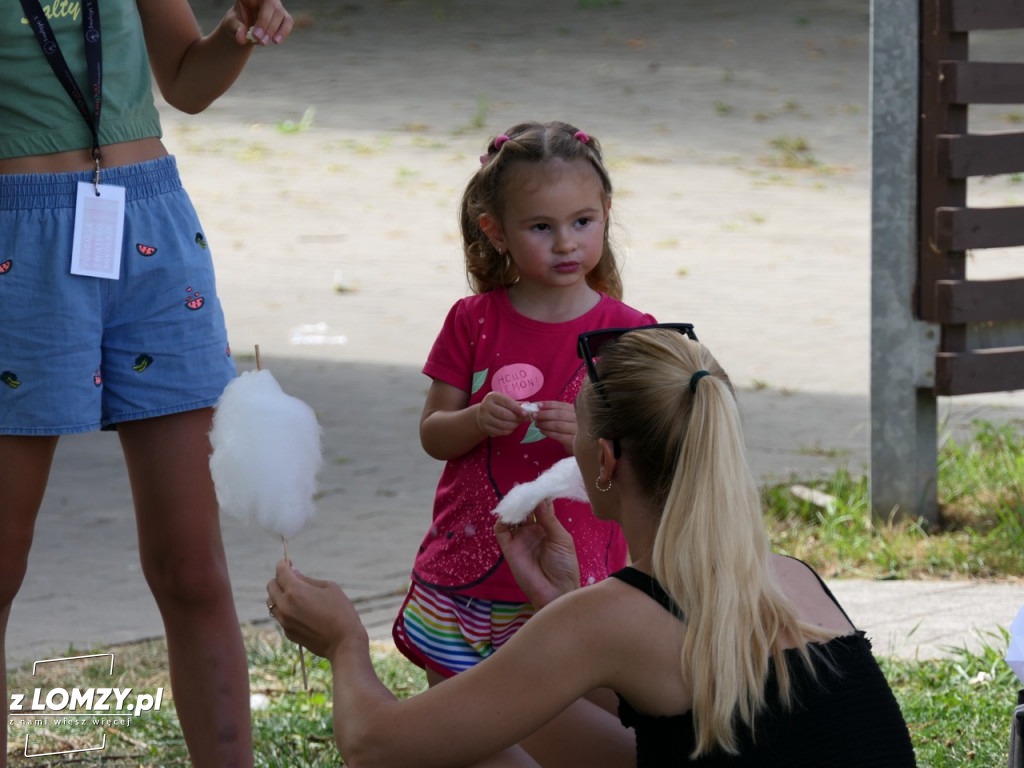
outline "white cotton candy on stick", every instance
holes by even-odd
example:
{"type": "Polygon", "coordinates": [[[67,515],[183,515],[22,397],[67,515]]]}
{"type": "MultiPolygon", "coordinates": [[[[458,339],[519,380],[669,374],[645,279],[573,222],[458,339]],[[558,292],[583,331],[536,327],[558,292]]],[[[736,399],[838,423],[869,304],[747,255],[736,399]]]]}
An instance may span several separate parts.
{"type": "Polygon", "coordinates": [[[210,439],[213,450],[209,461],[219,505],[224,512],[243,521],[254,520],[272,534],[285,541],[297,534],[315,510],[316,475],[322,463],[321,431],[312,408],[302,401],[285,393],[268,370],[246,371],[228,384],[215,408],[210,439]]]}
{"type": "MultiPolygon", "coordinates": [[[[261,369],[258,344],[256,348],[257,371],[244,372],[228,384],[215,407],[210,437],[212,449],[210,467],[219,505],[227,513],[246,522],[256,520],[264,529],[281,539],[288,560],[287,540],[299,532],[315,509],[313,499],[316,489],[316,475],[322,463],[321,431],[314,412],[305,402],[284,393],[270,372],[261,369]]],[[[309,690],[303,648],[298,648],[304,689],[309,690]]]]}
{"type": "Polygon", "coordinates": [[[581,501],[589,501],[576,459],[570,456],[557,462],[533,481],[516,485],[507,493],[494,509],[494,513],[504,522],[510,525],[517,525],[523,523],[541,501],[565,498],[581,501]]]}

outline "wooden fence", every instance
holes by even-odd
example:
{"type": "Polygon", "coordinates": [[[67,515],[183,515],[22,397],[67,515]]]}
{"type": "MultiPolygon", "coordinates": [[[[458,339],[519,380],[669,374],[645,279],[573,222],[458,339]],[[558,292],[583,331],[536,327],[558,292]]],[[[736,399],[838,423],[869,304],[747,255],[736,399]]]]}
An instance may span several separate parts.
{"type": "Polygon", "coordinates": [[[1019,265],[1000,255],[1002,279],[967,279],[968,253],[973,268],[996,256],[985,249],[1024,246],[1024,207],[982,208],[968,205],[969,179],[1024,172],[1024,132],[973,134],[967,128],[971,105],[1024,104],[1024,63],[972,61],[969,55],[970,36],[983,30],[1024,29],[1024,0],[871,0],[871,152],[872,156],[871,301],[870,495],[873,514],[883,519],[907,515],[937,522],[937,402],[939,397],[1024,389],[1024,256],[1019,265]]]}
{"type": "Polygon", "coordinates": [[[915,316],[921,320],[941,326],[941,336],[934,366],[935,395],[959,395],[1024,389],[1024,257],[1020,265],[1020,276],[991,280],[969,280],[966,274],[967,252],[1024,245],[1024,207],[969,208],[966,182],[971,178],[1024,172],[1024,132],[973,134],[967,129],[970,104],[1024,104],[1024,62],[973,62],[969,57],[970,32],[1024,28],[1024,0],[921,0],[920,110],[918,189],[919,250],[915,316]]]}

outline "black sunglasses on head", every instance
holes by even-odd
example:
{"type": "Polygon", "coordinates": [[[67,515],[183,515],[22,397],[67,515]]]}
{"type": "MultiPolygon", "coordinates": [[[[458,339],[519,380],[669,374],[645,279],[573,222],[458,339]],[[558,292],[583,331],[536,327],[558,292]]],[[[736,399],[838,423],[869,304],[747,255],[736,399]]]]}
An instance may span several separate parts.
{"type": "Polygon", "coordinates": [[[583,359],[590,379],[600,392],[600,381],[596,368],[595,359],[600,356],[603,349],[608,345],[627,333],[638,331],[657,329],[673,330],[695,341],[698,340],[692,323],[662,323],[628,328],[613,328],[601,329],[582,333],[578,336],[577,353],[579,357],[583,359]]]}
{"type": "MultiPolygon", "coordinates": [[[[693,324],[687,323],[663,323],[629,328],[613,328],[601,329],[582,333],[578,336],[577,351],[578,356],[583,359],[590,379],[602,398],[607,403],[607,397],[603,390],[596,368],[595,359],[600,356],[603,349],[609,344],[615,341],[625,334],[636,331],[659,329],[673,330],[693,340],[698,341],[693,324]]],[[[615,458],[621,457],[621,445],[617,438],[612,441],[615,458]]]]}

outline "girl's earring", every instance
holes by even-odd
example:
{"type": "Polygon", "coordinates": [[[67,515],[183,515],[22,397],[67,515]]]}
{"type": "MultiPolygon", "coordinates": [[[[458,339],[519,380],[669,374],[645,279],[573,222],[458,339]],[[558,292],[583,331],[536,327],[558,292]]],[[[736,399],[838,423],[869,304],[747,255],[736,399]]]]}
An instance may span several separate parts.
{"type": "Polygon", "coordinates": [[[609,477],[605,486],[601,486],[601,479],[600,474],[595,480],[595,487],[599,492],[604,493],[608,492],[612,487],[612,481],[609,477]]]}

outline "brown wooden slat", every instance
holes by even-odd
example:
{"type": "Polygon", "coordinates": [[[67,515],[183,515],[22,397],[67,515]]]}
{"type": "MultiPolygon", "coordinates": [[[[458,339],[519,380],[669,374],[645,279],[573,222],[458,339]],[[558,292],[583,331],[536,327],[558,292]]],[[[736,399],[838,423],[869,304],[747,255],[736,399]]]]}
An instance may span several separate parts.
{"type": "Polygon", "coordinates": [[[935,391],[937,395],[950,396],[1009,391],[1024,389],[1024,347],[1006,347],[994,349],[955,353],[939,352],[936,357],[936,378],[935,391]]]}
{"type": "Polygon", "coordinates": [[[949,17],[952,31],[965,32],[975,30],[995,30],[1024,28],[1024,0],[951,0],[949,17]]]}
{"type": "MultiPolygon", "coordinates": [[[[942,61],[969,61],[969,33],[949,31],[944,0],[921,0],[919,100],[920,115],[918,157],[918,207],[917,280],[913,294],[914,316],[927,321],[934,321],[934,285],[937,280],[966,280],[964,254],[939,253],[935,247],[935,211],[940,207],[967,207],[967,183],[965,179],[954,179],[937,172],[935,139],[940,134],[957,135],[968,133],[968,106],[950,103],[943,98],[939,66],[942,61]]],[[[951,350],[958,347],[944,347],[951,350]]]]}
{"type": "Polygon", "coordinates": [[[935,246],[940,252],[963,251],[974,249],[1009,247],[1024,245],[1024,207],[994,208],[975,208],[941,207],[935,211],[935,246]]]}
{"type": "Polygon", "coordinates": [[[952,61],[940,62],[939,68],[943,98],[955,104],[1024,104],[1024,63],[952,61]]]}
{"type": "Polygon", "coordinates": [[[975,176],[1016,173],[1024,171],[1024,132],[1003,132],[999,133],[955,135],[941,135],[937,137],[936,147],[938,170],[941,175],[959,179],[975,176]]]}
{"type": "Polygon", "coordinates": [[[976,281],[937,281],[936,286],[936,298],[937,320],[941,325],[1007,321],[1024,319],[1024,278],[1011,279],[976,281]]]}

